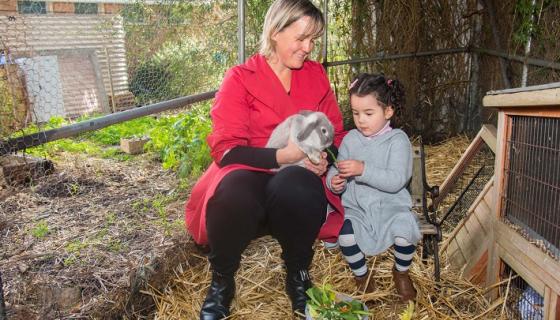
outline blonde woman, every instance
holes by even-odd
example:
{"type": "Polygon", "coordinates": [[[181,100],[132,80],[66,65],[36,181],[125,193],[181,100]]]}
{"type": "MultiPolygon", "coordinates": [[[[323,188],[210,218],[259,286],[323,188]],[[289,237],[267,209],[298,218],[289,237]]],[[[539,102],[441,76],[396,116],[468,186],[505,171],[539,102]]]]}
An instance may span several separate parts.
{"type": "Polygon", "coordinates": [[[312,285],[308,271],[314,254],[313,245],[316,238],[335,241],[343,221],[340,199],[324,187],[324,176],[328,165],[325,152],[320,163],[315,165],[306,159],[306,168],[292,166],[276,173],[272,170],[284,164],[295,163],[305,158],[305,154],[294,144],[278,149],[264,147],[273,129],[286,118],[303,110],[324,112],[335,127],[335,146],[339,145],[344,133],[341,114],[324,69],[319,63],[308,60],[316,39],[323,33],[324,23],[321,12],[308,0],[277,0],[270,7],[265,18],[260,51],[243,64],[234,67],[228,71],[218,92],[211,111],[213,128],[208,141],[214,161],[195,186],[186,207],[186,222],[188,231],[198,244],[208,245],[210,249],[209,259],[212,269],[212,280],[200,313],[200,320],[221,319],[230,315],[230,307],[235,291],[234,275],[240,264],[241,255],[252,240],[268,233],[278,240],[282,248],[282,256],[287,271],[286,290],[294,311],[303,312],[307,298],[305,291],[312,285]]]}

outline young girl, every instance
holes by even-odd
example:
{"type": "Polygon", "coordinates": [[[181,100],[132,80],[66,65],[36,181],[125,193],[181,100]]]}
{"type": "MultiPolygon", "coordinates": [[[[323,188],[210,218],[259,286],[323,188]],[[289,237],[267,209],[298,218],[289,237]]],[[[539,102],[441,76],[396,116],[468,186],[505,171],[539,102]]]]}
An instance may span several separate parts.
{"type": "Polygon", "coordinates": [[[378,255],[394,245],[395,264],[392,273],[396,289],[402,301],[413,300],[416,296],[416,291],[408,274],[409,268],[418,242],[421,236],[415,216],[411,213],[411,197],[406,188],[412,173],[412,149],[407,135],[401,129],[393,129],[390,125],[390,120],[398,109],[402,107],[404,102],[404,89],[399,81],[386,78],[382,75],[368,74],[360,74],[350,85],[350,102],[356,129],[351,130],[344,138],[340,147],[336,166],[332,166],[327,175],[328,187],[335,193],[342,193],[342,202],[345,209],[345,220],[338,239],[341,250],[353,273],[359,290],[367,292],[373,292],[373,281],[367,284],[368,272],[365,256],[378,255]]]}

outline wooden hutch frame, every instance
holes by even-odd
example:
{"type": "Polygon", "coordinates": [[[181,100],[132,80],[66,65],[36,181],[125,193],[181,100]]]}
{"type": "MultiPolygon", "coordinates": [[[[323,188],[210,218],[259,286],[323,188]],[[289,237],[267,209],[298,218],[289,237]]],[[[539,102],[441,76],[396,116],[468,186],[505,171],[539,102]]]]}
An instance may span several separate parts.
{"type": "MultiPolygon", "coordinates": [[[[508,158],[507,141],[511,134],[512,116],[524,116],[554,118],[560,118],[560,82],[546,85],[490,92],[484,97],[483,102],[484,107],[497,108],[498,112],[496,157],[494,178],[495,184],[492,209],[492,232],[490,236],[488,250],[488,260],[486,276],[486,284],[491,285],[500,281],[500,269],[504,262],[512,269],[536,291],[544,298],[543,314],[545,319],[560,320],[560,262],[549,255],[526,239],[502,221],[501,216],[503,203],[501,200],[505,191],[505,170],[508,158]]],[[[490,298],[497,298],[497,290],[491,290],[490,298]]]]}

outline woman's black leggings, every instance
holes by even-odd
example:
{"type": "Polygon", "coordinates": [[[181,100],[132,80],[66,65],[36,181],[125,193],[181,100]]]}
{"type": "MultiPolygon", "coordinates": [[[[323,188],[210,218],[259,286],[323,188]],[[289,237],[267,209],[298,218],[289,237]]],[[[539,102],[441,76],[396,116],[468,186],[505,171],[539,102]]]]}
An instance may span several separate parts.
{"type": "Polygon", "coordinates": [[[252,240],[268,233],[278,240],[282,248],[282,256],[288,269],[293,270],[307,269],[311,263],[314,252],[312,247],[326,216],[327,200],[321,179],[307,169],[297,166],[292,166],[281,170],[275,175],[245,170],[234,171],[224,177],[207,205],[206,220],[207,233],[211,251],[209,257],[213,270],[222,274],[231,275],[238,269],[242,253],[252,240]]]}

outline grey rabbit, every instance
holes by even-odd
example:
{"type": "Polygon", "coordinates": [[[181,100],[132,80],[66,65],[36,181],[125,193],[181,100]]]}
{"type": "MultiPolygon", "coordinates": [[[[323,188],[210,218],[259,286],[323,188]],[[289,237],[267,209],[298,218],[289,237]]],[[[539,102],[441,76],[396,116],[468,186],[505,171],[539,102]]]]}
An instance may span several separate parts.
{"type": "MultiPolygon", "coordinates": [[[[274,129],[265,147],[276,148],[284,148],[288,143],[289,138],[303,151],[314,164],[318,164],[321,159],[321,152],[333,143],[334,135],[334,127],[325,114],[321,112],[303,111],[299,113],[291,116],[287,118],[274,129]]],[[[303,160],[298,163],[292,164],[303,166],[303,160]]],[[[287,165],[280,167],[281,169],[287,165]]]]}

